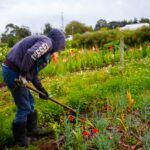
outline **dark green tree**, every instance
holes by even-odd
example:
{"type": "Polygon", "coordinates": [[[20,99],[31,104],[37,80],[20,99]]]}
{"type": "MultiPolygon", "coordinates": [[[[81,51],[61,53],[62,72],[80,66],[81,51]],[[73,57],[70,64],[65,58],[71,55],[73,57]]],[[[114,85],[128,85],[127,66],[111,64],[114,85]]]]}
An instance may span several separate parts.
{"type": "Polygon", "coordinates": [[[16,42],[25,37],[31,35],[31,33],[28,27],[24,26],[22,26],[20,27],[11,23],[9,25],[8,23],[5,27],[6,30],[5,31],[2,35],[2,42],[7,43],[8,43],[8,44],[10,47],[14,45],[16,42]]]}
{"type": "Polygon", "coordinates": [[[108,27],[107,21],[103,19],[99,19],[101,20],[98,20],[95,26],[94,30],[98,30],[104,27],[108,27]]]}
{"type": "Polygon", "coordinates": [[[83,23],[77,21],[74,21],[70,22],[70,23],[66,25],[65,30],[66,35],[73,35],[79,33],[81,34],[89,31],[92,31],[92,27],[91,26],[87,26],[83,23]]]}
{"type": "Polygon", "coordinates": [[[123,26],[121,24],[121,22],[117,21],[112,21],[108,23],[108,25],[110,29],[114,29],[118,27],[119,27],[123,26]]]}
{"type": "Polygon", "coordinates": [[[120,22],[121,27],[125,26],[126,24],[127,26],[127,22],[128,21],[124,20],[120,22]]]}
{"type": "Polygon", "coordinates": [[[48,35],[48,34],[52,29],[52,27],[50,23],[46,23],[44,27],[43,33],[44,35],[48,35]]]}
{"type": "Polygon", "coordinates": [[[138,19],[136,18],[134,18],[133,22],[134,24],[138,23],[138,19]]]}
{"type": "Polygon", "coordinates": [[[150,19],[146,18],[141,18],[139,22],[142,23],[150,23],[150,19]]]}

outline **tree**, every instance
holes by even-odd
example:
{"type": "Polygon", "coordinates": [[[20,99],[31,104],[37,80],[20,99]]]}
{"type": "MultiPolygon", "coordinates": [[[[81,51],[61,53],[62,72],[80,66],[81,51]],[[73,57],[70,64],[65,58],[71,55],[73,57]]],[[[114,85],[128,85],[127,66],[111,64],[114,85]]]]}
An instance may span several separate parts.
{"type": "Polygon", "coordinates": [[[87,26],[83,23],[77,21],[74,21],[70,22],[70,23],[66,25],[65,30],[66,35],[73,35],[79,33],[81,34],[89,31],[92,31],[92,27],[91,26],[87,26]]]}
{"type": "Polygon", "coordinates": [[[134,18],[133,22],[134,24],[138,23],[138,22],[137,18],[134,18]]]}
{"type": "Polygon", "coordinates": [[[99,19],[101,20],[98,20],[95,26],[95,29],[93,30],[98,30],[104,27],[108,27],[107,21],[103,19],[99,19]]]}
{"type": "Polygon", "coordinates": [[[117,21],[112,21],[108,23],[108,25],[110,29],[114,29],[118,27],[119,27],[123,26],[121,24],[121,22],[117,21]]]}
{"type": "Polygon", "coordinates": [[[28,27],[24,26],[22,26],[20,27],[11,23],[9,25],[8,23],[5,27],[6,31],[2,34],[2,42],[7,43],[8,43],[8,44],[10,47],[14,45],[16,42],[25,37],[31,35],[31,33],[28,27]]]}
{"type": "Polygon", "coordinates": [[[49,35],[48,34],[52,29],[52,25],[51,27],[50,23],[46,23],[45,26],[44,31],[43,29],[43,34],[45,35],[49,35]]]}
{"type": "Polygon", "coordinates": [[[122,27],[126,25],[127,25],[127,21],[125,20],[124,20],[120,22],[121,26],[122,27]]]}
{"type": "Polygon", "coordinates": [[[128,24],[133,24],[133,22],[131,18],[127,23],[128,24]]]}
{"type": "Polygon", "coordinates": [[[139,22],[142,23],[150,23],[150,19],[146,18],[141,18],[139,22]]]}
{"type": "Polygon", "coordinates": [[[30,29],[28,27],[24,26],[18,27],[17,25],[16,29],[16,33],[14,34],[16,34],[16,38],[19,40],[27,36],[31,35],[30,29]]]}

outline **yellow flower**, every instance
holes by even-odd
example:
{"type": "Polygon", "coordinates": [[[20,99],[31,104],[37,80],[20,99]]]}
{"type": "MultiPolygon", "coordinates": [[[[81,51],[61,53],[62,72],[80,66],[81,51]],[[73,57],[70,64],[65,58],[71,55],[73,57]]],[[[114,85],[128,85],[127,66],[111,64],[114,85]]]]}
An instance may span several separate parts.
{"type": "Polygon", "coordinates": [[[132,107],[134,103],[134,99],[132,99],[131,94],[131,92],[129,91],[127,91],[127,97],[129,101],[129,103],[128,107],[131,108],[132,107]]]}
{"type": "Polygon", "coordinates": [[[130,102],[131,99],[131,92],[129,91],[127,91],[127,97],[130,102]]]}

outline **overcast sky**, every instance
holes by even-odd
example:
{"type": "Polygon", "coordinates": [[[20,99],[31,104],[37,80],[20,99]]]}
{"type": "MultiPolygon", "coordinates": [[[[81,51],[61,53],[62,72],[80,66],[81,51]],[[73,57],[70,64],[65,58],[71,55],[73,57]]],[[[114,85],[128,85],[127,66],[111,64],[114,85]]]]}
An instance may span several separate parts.
{"type": "Polygon", "coordinates": [[[102,19],[106,19],[108,21],[113,21],[111,20],[120,21],[125,19],[128,20],[133,19],[136,17],[138,19],[142,17],[146,18],[150,18],[150,0],[0,0],[0,33],[4,32],[5,31],[5,27],[8,23],[12,23],[21,26],[19,25],[24,25],[29,27],[32,32],[41,32],[44,26],[44,24],[48,22],[54,27],[60,28],[61,26],[61,12],[63,12],[64,22],[64,26],[73,20],[76,20],[86,24],[87,25],[91,25],[94,27],[97,21],[102,18],[102,19]]]}

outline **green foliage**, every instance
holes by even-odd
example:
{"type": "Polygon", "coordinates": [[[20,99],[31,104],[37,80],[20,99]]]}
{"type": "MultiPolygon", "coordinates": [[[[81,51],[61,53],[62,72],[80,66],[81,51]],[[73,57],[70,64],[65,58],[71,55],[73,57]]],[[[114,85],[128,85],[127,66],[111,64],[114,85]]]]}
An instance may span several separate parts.
{"type": "MultiPolygon", "coordinates": [[[[74,36],[73,41],[73,46],[75,47],[82,48],[80,47],[89,48],[95,46],[102,47],[104,45],[109,43],[120,39],[120,31],[116,29],[114,30],[107,30],[103,31],[91,32],[84,34],[79,35],[79,34],[74,36]]],[[[128,30],[122,31],[124,38],[125,44],[129,46],[140,46],[141,43],[150,41],[150,27],[145,27],[135,30],[128,30]]]]}
{"type": "Polygon", "coordinates": [[[4,43],[8,43],[8,46],[11,47],[18,41],[23,38],[27,36],[31,35],[31,33],[28,27],[24,26],[19,27],[19,26],[12,24],[7,24],[5,28],[6,28],[6,30],[2,35],[2,42],[4,43]]]}
{"type": "Polygon", "coordinates": [[[44,27],[43,33],[44,35],[48,35],[48,34],[52,29],[52,27],[50,23],[46,23],[44,27]]]}
{"type": "Polygon", "coordinates": [[[150,147],[150,133],[146,132],[144,134],[144,149],[149,149],[150,147]]]}
{"type": "Polygon", "coordinates": [[[72,47],[72,40],[68,40],[66,41],[66,45],[65,49],[71,49],[72,47]]]}
{"type": "Polygon", "coordinates": [[[66,25],[65,30],[66,35],[73,35],[79,33],[81,34],[89,31],[92,31],[92,27],[87,26],[84,24],[77,21],[74,21],[70,22],[70,23],[66,25]]]}
{"type": "Polygon", "coordinates": [[[6,44],[1,44],[0,47],[0,64],[3,62],[7,54],[10,49],[8,48],[6,44]]]}
{"type": "MultiPolygon", "coordinates": [[[[114,43],[111,43],[113,48],[109,50],[107,49],[109,45],[105,45],[103,49],[104,50],[96,51],[82,50],[74,49],[68,50],[64,52],[60,53],[59,57],[58,58],[58,63],[56,64],[52,61],[47,67],[40,72],[40,76],[45,77],[48,75],[50,76],[59,75],[63,75],[69,72],[76,72],[84,70],[91,70],[100,68],[105,66],[112,65],[119,63],[120,59],[120,51],[117,50],[118,46],[118,41],[114,41],[114,43]]],[[[129,61],[135,59],[140,59],[143,57],[149,56],[150,52],[150,47],[147,46],[147,43],[146,43],[142,50],[133,48],[134,49],[126,50],[125,53],[125,60],[129,61]]]]}
{"type": "Polygon", "coordinates": [[[9,144],[13,143],[13,138],[11,132],[12,134],[11,129],[12,123],[12,119],[14,116],[13,108],[9,108],[5,111],[0,111],[0,136],[1,134],[0,139],[0,145],[8,144],[9,142],[9,144]],[[7,117],[7,121],[6,119],[7,117]]]}
{"type": "Polygon", "coordinates": [[[0,83],[3,82],[2,73],[2,68],[0,68],[0,83]]]}
{"type": "Polygon", "coordinates": [[[149,45],[145,42],[143,45],[142,50],[142,56],[145,57],[148,55],[147,52],[147,45],[149,45]]]}

